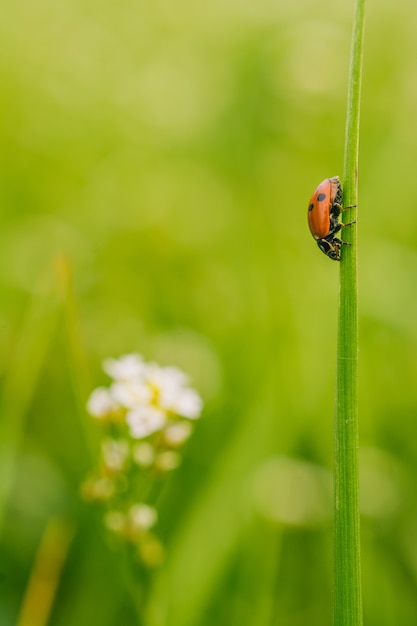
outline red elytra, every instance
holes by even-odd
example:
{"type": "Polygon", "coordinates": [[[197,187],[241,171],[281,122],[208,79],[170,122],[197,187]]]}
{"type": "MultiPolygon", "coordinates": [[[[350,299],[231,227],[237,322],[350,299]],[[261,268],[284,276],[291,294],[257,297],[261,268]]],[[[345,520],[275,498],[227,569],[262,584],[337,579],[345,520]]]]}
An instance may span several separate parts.
{"type": "Polygon", "coordinates": [[[344,209],[341,204],[342,200],[342,187],[338,176],[323,180],[313,194],[310,200],[308,208],[308,222],[310,230],[318,245],[322,252],[334,260],[340,261],[340,252],[342,245],[351,245],[334,236],[344,227],[355,223],[344,224],[339,221],[339,216],[344,209]]]}

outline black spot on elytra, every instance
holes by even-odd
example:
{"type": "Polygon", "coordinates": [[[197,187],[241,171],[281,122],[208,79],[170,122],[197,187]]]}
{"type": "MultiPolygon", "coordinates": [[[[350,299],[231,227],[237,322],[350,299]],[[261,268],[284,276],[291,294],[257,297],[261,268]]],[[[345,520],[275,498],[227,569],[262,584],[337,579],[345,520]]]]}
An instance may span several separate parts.
{"type": "Polygon", "coordinates": [[[325,200],[326,196],[326,194],[324,193],[319,193],[317,197],[318,201],[322,201],[325,200]]]}
{"type": "Polygon", "coordinates": [[[310,212],[314,209],[314,205],[313,203],[309,205],[308,211],[310,212]]]}

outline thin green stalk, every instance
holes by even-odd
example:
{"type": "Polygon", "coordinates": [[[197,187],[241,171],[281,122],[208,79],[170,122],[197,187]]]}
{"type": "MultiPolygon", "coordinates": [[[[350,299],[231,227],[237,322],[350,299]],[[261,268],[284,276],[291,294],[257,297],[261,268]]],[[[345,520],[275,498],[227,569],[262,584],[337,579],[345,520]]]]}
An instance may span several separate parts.
{"type": "Polygon", "coordinates": [[[81,430],[84,434],[87,451],[91,458],[95,459],[96,449],[94,435],[90,423],[86,418],[86,411],[85,404],[91,389],[89,365],[82,334],[73,282],[72,269],[70,259],[62,253],[55,258],[55,267],[59,290],[60,290],[68,343],[68,350],[70,370],[78,408],[78,416],[81,422],[81,430]]]}
{"type": "MultiPolygon", "coordinates": [[[[363,622],[362,613],[358,479],[358,415],[357,392],[358,362],[357,269],[357,225],[344,229],[345,238],[352,246],[344,246],[340,266],[340,282],[336,390],[335,441],[335,568],[334,626],[361,626],[363,622]]],[[[358,196],[357,191],[360,106],[365,0],[356,0],[356,4],[350,62],[343,179],[344,185],[344,206],[354,206],[343,214],[343,221],[347,223],[357,219],[358,196]]]]}

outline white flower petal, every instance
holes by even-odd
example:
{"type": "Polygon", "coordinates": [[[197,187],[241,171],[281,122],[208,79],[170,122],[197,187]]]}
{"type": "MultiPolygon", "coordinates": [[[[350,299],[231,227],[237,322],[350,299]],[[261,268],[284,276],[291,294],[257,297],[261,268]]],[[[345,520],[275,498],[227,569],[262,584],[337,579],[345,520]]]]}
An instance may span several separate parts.
{"type": "Polygon", "coordinates": [[[164,439],[167,444],[171,446],[179,446],[185,442],[189,437],[192,433],[193,429],[193,425],[187,421],[180,421],[178,422],[174,422],[170,424],[165,428],[164,433],[164,439]]]}
{"type": "Polygon", "coordinates": [[[127,441],[123,440],[109,439],[105,439],[102,443],[102,452],[104,464],[111,470],[117,471],[122,469],[126,462],[129,452],[129,446],[127,441]]]}
{"type": "Polygon", "coordinates": [[[148,505],[144,504],[134,504],[129,510],[129,518],[134,528],[140,530],[147,530],[152,527],[156,523],[157,519],[157,511],[152,507],[148,505]]]}
{"type": "Polygon", "coordinates": [[[135,445],[132,451],[133,460],[141,467],[150,467],[153,463],[155,459],[155,450],[153,445],[148,442],[143,442],[135,445]]]}
{"type": "Polygon", "coordinates": [[[109,376],[118,381],[125,381],[136,380],[143,377],[147,367],[141,356],[137,354],[128,354],[116,359],[108,358],[103,363],[103,369],[109,376]]]}
{"type": "Polygon", "coordinates": [[[179,399],[178,397],[177,412],[182,416],[191,419],[197,419],[200,415],[202,410],[203,404],[202,399],[196,391],[191,389],[184,390],[179,399]]]}
{"type": "Polygon", "coordinates": [[[187,388],[183,389],[179,388],[174,390],[168,389],[162,391],[160,397],[160,404],[162,408],[166,409],[186,418],[193,419],[197,419],[201,414],[203,403],[198,393],[192,389],[187,388]]]}
{"type": "Polygon", "coordinates": [[[144,383],[137,381],[122,381],[113,383],[110,388],[110,392],[115,401],[125,408],[132,409],[148,404],[151,400],[153,395],[151,389],[144,383]]]}
{"type": "Polygon", "coordinates": [[[166,413],[152,406],[142,406],[129,411],[126,417],[126,421],[130,428],[130,433],[133,438],[141,439],[146,437],[163,428],[166,421],[166,413]]]}
{"type": "Polygon", "coordinates": [[[102,418],[107,416],[117,409],[117,405],[114,400],[108,389],[101,387],[94,389],[87,402],[87,409],[90,414],[94,417],[98,418],[102,418]]]}
{"type": "Polygon", "coordinates": [[[154,363],[150,363],[147,368],[146,377],[150,384],[159,389],[169,388],[172,389],[181,387],[187,385],[189,381],[189,377],[181,370],[175,367],[162,367],[154,363]]]}

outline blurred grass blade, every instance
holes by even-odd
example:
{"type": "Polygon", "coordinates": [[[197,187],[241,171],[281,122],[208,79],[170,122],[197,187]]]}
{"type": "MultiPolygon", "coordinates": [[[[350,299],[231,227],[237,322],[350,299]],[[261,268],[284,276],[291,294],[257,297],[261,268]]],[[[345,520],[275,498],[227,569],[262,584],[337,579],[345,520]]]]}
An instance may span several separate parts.
{"type": "Polygon", "coordinates": [[[16,626],[46,626],[49,618],[61,575],[64,566],[74,533],[74,525],[66,519],[56,518],[49,520],[39,546],[33,567],[29,579],[16,626]]]}
{"type": "Polygon", "coordinates": [[[21,327],[12,359],[6,373],[2,393],[1,410],[2,418],[0,426],[0,533],[3,526],[5,512],[13,487],[19,445],[26,426],[27,413],[47,355],[56,326],[58,309],[56,289],[50,271],[40,277],[27,308],[26,314],[21,327]]]}
{"type": "Polygon", "coordinates": [[[65,328],[67,339],[70,371],[78,409],[78,415],[81,422],[81,432],[85,434],[86,446],[92,458],[94,458],[95,447],[93,443],[94,439],[92,428],[89,428],[90,422],[86,417],[86,411],[85,407],[88,396],[91,391],[91,380],[87,356],[82,336],[81,327],[73,282],[72,269],[69,258],[63,254],[56,257],[55,262],[55,268],[64,312],[65,328]]]}

